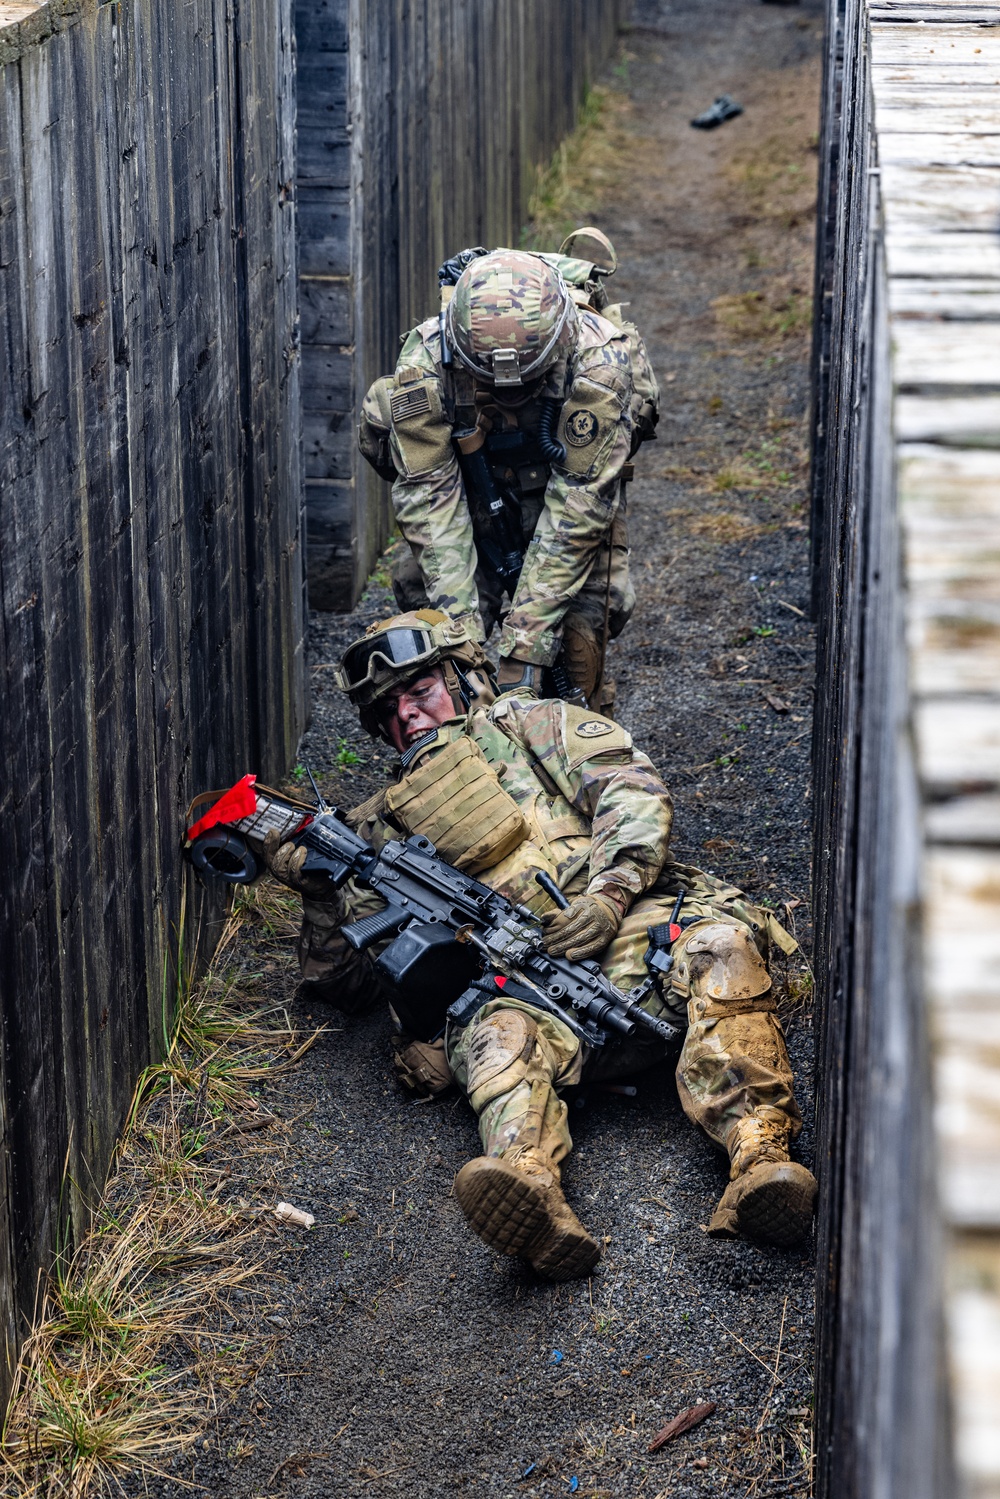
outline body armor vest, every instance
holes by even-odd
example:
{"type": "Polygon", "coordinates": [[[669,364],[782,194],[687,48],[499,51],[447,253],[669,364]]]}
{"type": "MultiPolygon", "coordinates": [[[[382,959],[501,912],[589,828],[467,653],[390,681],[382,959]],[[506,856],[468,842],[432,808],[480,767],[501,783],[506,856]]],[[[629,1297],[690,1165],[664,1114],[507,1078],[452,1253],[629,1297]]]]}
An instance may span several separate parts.
{"type": "Polygon", "coordinates": [[[526,753],[483,715],[476,715],[476,739],[459,726],[446,725],[385,797],[386,812],[406,833],[427,836],[441,855],[458,868],[478,876],[488,872],[490,886],[540,914],[553,910],[551,898],[536,884],[534,875],[542,869],[563,889],[586,886],[592,834],[588,819],[559,794],[548,795],[526,753]]]}

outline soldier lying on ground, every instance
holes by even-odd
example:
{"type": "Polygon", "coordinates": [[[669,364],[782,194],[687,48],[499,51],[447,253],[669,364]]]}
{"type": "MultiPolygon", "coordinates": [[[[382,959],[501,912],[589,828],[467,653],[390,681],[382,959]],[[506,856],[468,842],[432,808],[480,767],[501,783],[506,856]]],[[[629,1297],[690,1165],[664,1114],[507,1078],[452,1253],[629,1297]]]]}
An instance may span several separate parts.
{"type": "Polygon", "coordinates": [[[579,230],[563,246],[570,254],[546,255],[507,250],[463,252],[440,269],[451,296],[441,314],[422,323],[407,335],[393,377],[375,382],[364,403],[358,443],[381,476],[392,479],[395,519],[413,554],[395,567],[393,583],[400,609],[436,606],[484,642],[501,616],[506,592],[512,599],[500,636],[499,684],[541,689],[542,671],[560,657],[583,702],[611,707],[612,688],[603,681],[604,645],[622,631],[635,605],[629,574],[623,478],[628,460],[656,424],[658,390],[639,333],[607,299],[602,279],[617,267],[613,247],[598,230],[579,230]]]}
{"type": "MultiPolygon", "coordinates": [[[[739,890],[668,857],[673,803],[655,769],[618,724],[558,700],[537,700],[521,689],[492,700],[481,647],[441,614],[428,609],[376,624],[346,652],[337,674],[368,731],[390,743],[403,757],[397,780],[349,815],[351,824],[378,849],[401,832],[429,837],[443,858],[543,916],[549,953],[596,960],[613,983],[628,991],[643,978],[647,926],[668,921],[676,892],[686,890],[668,989],[647,1008],[687,1030],[675,1075],[683,1110],[730,1156],[730,1181],[709,1223],[709,1234],[788,1246],[808,1232],[816,1184],[808,1169],[789,1160],[789,1142],[802,1126],[766,963],[772,941],[788,953],[796,945],[768,911],[753,905],[739,890]],[[558,911],[533,876],[545,870],[571,901],[558,911]]],[[[620,1039],[596,1050],[581,1043],[561,1020],[514,999],[485,1002],[465,1028],[450,1022],[439,1042],[428,1044],[395,1035],[396,1072],[407,1086],[428,1096],[457,1083],[478,1115],[483,1154],[458,1172],[454,1193],[472,1229],[501,1253],[522,1255],[540,1273],[556,1281],[586,1275],[599,1259],[599,1246],[564,1201],[559,1167],[572,1149],[562,1089],[584,1081],[625,1077],[663,1061],[668,1049],[657,1037],[620,1039]]],[[[376,896],[349,883],[333,899],[325,879],[301,871],[306,852],[271,836],[264,853],[274,875],[302,893],[305,914],[298,953],[307,990],[351,1014],[369,1006],[377,993],[371,961],[342,939],[341,924],[381,908],[376,896]]]]}

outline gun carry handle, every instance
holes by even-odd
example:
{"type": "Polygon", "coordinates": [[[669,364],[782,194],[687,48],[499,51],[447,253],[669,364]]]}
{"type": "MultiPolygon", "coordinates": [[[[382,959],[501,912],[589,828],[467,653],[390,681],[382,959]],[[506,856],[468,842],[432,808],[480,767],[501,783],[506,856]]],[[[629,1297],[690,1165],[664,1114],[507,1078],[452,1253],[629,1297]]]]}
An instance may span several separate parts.
{"type": "Polygon", "coordinates": [[[383,937],[397,932],[404,922],[410,919],[412,912],[390,906],[385,910],[363,918],[341,929],[343,937],[355,951],[362,952],[383,937]]]}

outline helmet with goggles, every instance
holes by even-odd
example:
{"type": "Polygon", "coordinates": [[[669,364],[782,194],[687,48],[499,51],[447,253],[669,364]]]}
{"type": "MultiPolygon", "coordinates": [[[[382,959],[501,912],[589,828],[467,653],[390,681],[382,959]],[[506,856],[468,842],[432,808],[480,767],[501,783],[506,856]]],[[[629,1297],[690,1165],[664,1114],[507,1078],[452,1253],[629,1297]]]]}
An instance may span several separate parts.
{"type": "Polygon", "coordinates": [[[445,334],[453,354],[477,377],[492,383],[500,393],[505,387],[517,388],[542,378],[571,348],[576,332],[576,312],[572,296],[557,269],[535,254],[520,251],[498,250],[474,259],[459,276],[445,313],[445,334]]]}
{"type": "Polygon", "coordinates": [[[456,715],[464,715],[473,702],[488,703],[494,695],[488,674],[489,664],[483,647],[470,638],[465,628],[438,610],[423,609],[408,612],[370,626],[364,635],[348,648],[335,672],[335,682],[359,709],[362,725],[373,737],[383,737],[377,705],[381,699],[438,666],[455,704],[456,715]]]}

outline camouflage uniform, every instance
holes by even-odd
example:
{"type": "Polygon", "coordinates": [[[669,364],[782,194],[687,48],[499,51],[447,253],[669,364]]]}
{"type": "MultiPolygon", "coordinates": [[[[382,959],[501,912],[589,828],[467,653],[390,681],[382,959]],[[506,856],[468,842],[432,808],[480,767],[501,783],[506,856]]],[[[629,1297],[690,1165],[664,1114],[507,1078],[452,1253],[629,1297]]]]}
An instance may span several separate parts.
{"type": "MultiPolygon", "coordinates": [[[[534,882],[534,872],[544,868],[567,895],[618,893],[629,911],[600,962],[605,974],[626,991],[645,978],[646,926],[667,921],[678,888],[687,890],[681,917],[697,919],[673,946],[675,964],[664,1000],[649,998],[647,1008],[687,1029],[675,1075],[684,1112],[724,1149],[742,1120],[766,1131],[776,1118],[787,1136],[800,1130],[790,1067],[765,965],[772,941],[789,953],[795,945],[770,913],[751,904],[739,890],[668,858],[672,799],[651,763],[613,722],[564,703],[507,697],[447,724],[397,785],[356,810],[351,820],[377,848],[403,831],[426,833],[452,863],[462,864],[462,836],[455,831],[461,801],[449,789],[433,800],[435,756],[447,757],[469,739],[525,821],[526,836],[491,864],[470,866],[477,877],[542,914],[553,904],[534,882]]],[[[531,1127],[534,1140],[554,1165],[571,1151],[566,1107],[558,1091],[584,1079],[626,1076],[662,1060],[667,1050],[657,1039],[613,1041],[596,1051],[580,1043],[562,1021],[504,998],[485,1004],[466,1028],[450,1025],[444,1040],[447,1064],[429,1048],[400,1038],[398,1050],[411,1080],[442,1084],[452,1075],[478,1113],[485,1156],[501,1156],[531,1127]]],[[[370,892],[347,886],[335,908],[306,903],[300,954],[304,979],[341,1008],[352,1010],[368,1004],[376,991],[369,959],[352,951],[338,931],[339,923],[381,908],[370,892]]]]}
{"type": "MultiPolygon", "coordinates": [[[[632,444],[634,415],[643,401],[655,408],[656,384],[637,333],[614,306],[597,313],[588,299],[605,300],[587,283],[584,307],[572,307],[560,356],[542,379],[513,395],[488,385],[455,359],[445,365],[438,317],[423,322],[406,337],[392,381],[376,383],[365,399],[360,436],[362,449],[383,472],[396,471],[392,494],[396,520],[413,556],[397,567],[394,583],[401,609],[415,609],[430,603],[466,626],[475,639],[486,640],[504,605],[504,589],[480,564],[460,469],[452,444],[453,430],[489,424],[491,435],[518,430],[536,438],[545,401],[556,401],[561,411],[556,435],[566,454],[563,464],[522,463],[505,471],[505,486],[520,495],[525,561],[500,637],[499,654],[541,666],[553,664],[566,628],[600,639],[604,633],[605,601],[609,596],[608,633],[613,638],[624,628],[635,604],[628,572],[628,542],[622,475],[632,444]]],[[[588,266],[564,256],[539,257],[571,279],[585,277],[588,266]]],[[[496,319],[498,347],[503,343],[504,319],[496,319]]]]}

